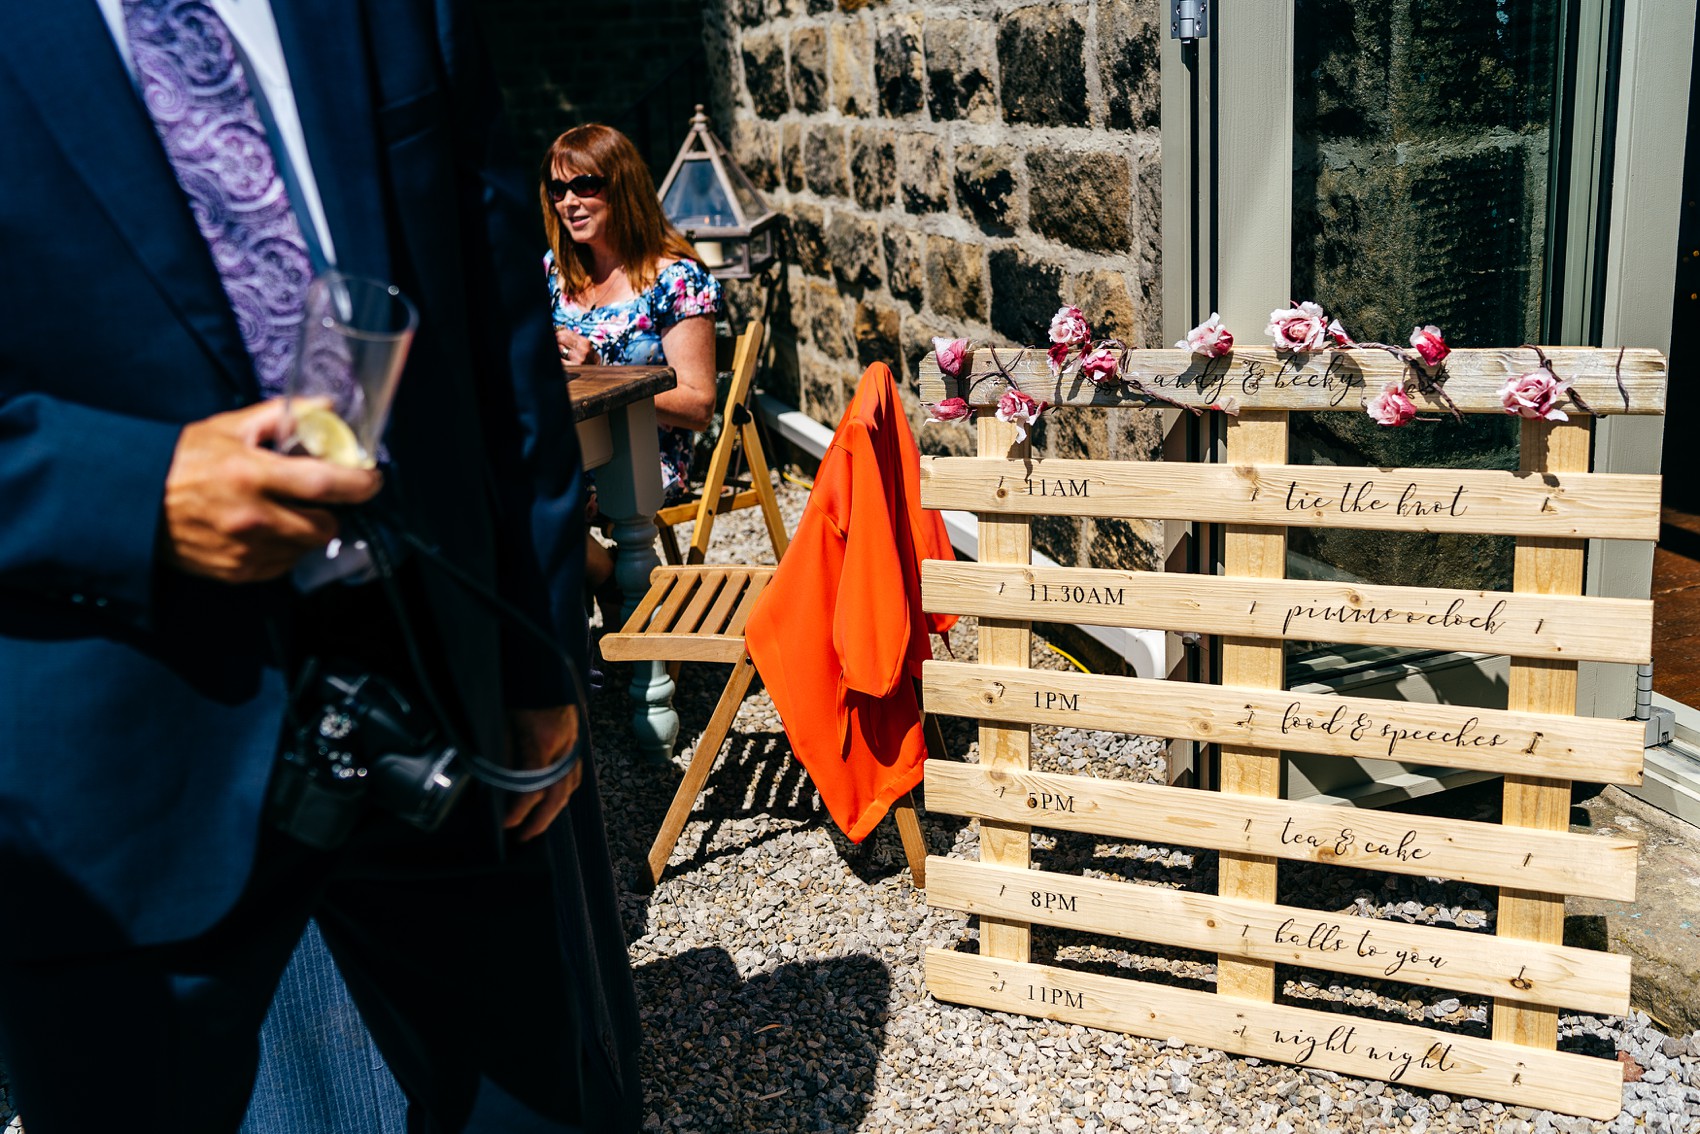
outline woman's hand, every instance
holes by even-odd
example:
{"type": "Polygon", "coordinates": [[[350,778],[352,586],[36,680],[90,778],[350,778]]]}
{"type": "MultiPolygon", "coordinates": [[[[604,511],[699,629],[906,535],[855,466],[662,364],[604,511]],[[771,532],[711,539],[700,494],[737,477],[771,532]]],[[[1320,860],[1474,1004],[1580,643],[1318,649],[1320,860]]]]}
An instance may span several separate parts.
{"type": "Polygon", "coordinates": [[[594,347],[587,338],[568,328],[557,328],[555,332],[560,356],[564,366],[597,365],[600,360],[594,347]]]}

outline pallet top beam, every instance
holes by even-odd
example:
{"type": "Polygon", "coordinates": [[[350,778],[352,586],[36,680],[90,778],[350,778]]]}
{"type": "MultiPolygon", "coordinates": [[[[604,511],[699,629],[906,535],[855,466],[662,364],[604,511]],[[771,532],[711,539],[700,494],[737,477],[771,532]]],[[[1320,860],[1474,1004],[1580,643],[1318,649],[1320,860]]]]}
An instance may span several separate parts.
{"type": "MultiPolygon", "coordinates": [[[[1447,414],[1447,405],[1440,397],[1417,389],[1411,369],[1384,351],[1364,348],[1287,354],[1268,347],[1241,347],[1220,359],[1206,360],[1183,350],[1129,350],[1123,372],[1152,391],[1145,394],[1126,382],[1095,385],[1069,367],[1060,379],[1051,373],[1043,347],[979,347],[966,355],[961,373],[974,379],[948,378],[939,370],[935,353],[929,353],[919,365],[921,401],[930,405],[957,395],[977,406],[993,406],[1009,386],[999,372],[1007,372],[1016,387],[1035,399],[1052,405],[1163,409],[1165,399],[1201,410],[1233,398],[1243,410],[1329,411],[1363,412],[1363,402],[1392,381],[1406,381],[1413,401],[1424,414],[1447,414]]],[[[1665,411],[1668,364],[1661,352],[1649,349],[1622,350],[1601,348],[1542,347],[1558,378],[1571,380],[1580,399],[1598,415],[1658,415],[1665,411]]],[[[1446,393],[1462,412],[1504,414],[1499,391],[1507,380],[1536,370],[1540,361],[1532,348],[1454,349],[1438,373],[1446,393]]],[[[1565,411],[1586,414],[1580,405],[1566,400],[1565,411]]]]}

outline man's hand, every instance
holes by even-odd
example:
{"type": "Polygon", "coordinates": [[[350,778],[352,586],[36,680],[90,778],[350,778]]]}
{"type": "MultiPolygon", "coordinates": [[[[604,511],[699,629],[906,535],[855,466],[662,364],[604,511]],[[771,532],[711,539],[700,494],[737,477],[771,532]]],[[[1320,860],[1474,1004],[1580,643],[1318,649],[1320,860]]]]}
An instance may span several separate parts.
{"type": "MultiPolygon", "coordinates": [[[[511,742],[515,768],[523,769],[543,768],[568,752],[577,741],[580,725],[577,708],[571,705],[537,710],[515,710],[510,715],[511,742]]],[[[582,759],[563,779],[547,788],[516,797],[504,821],[504,828],[520,827],[518,838],[524,842],[544,832],[566,805],[581,781],[583,767],[582,759]]]]}
{"type": "Polygon", "coordinates": [[[181,433],[165,483],[163,557],[186,572],[232,583],[265,581],[287,573],[304,553],[326,546],[337,534],[336,517],[318,505],[357,504],[372,498],[382,485],[375,471],[343,468],[311,457],[286,457],[261,447],[265,442],[284,440],[292,425],[281,398],[190,423],[181,433]]]}
{"type": "Polygon", "coordinates": [[[589,339],[567,328],[557,328],[555,332],[560,356],[564,365],[574,366],[599,364],[599,357],[589,339]]]}

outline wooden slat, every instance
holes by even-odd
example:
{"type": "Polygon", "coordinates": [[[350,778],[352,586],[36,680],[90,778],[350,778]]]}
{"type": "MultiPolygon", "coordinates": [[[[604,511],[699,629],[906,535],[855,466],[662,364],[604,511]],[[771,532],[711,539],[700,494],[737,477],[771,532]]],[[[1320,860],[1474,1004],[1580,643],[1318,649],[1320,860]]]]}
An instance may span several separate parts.
{"type": "Polygon", "coordinates": [[[1370,756],[1416,764],[1630,784],[1642,781],[1644,726],[1641,722],[1308,693],[1286,692],[1046,670],[1020,670],[949,661],[929,661],[923,667],[923,697],[928,712],[1304,752],[1355,758],[1370,756]]]}
{"type": "MultiPolygon", "coordinates": [[[[981,560],[999,570],[1017,569],[1031,561],[1031,532],[1027,518],[982,516],[978,525],[978,552],[981,560]]],[[[1029,622],[984,618],[977,629],[979,658],[986,664],[1023,669],[1030,665],[1031,629],[1029,622]]],[[[1030,730],[1023,724],[982,721],[978,730],[980,760],[987,768],[1020,770],[1030,767],[1030,730]]],[[[1018,820],[1012,823],[982,822],[980,834],[980,855],[983,862],[1014,868],[1026,868],[1030,861],[1030,828],[1018,820]]],[[[981,951],[985,956],[1020,961],[1029,960],[1031,934],[1027,923],[987,918],[981,924],[981,951]]],[[[976,417],[977,450],[982,456],[1023,459],[1030,454],[1030,441],[1018,441],[1015,427],[982,410],[976,417]]]]}
{"type": "Polygon", "coordinates": [[[734,493],[722,493],[715,509],[716,515],[723,515],[738,510],[758,505],[761,501],[759,493],[753,489],[748,489],[734,493]]]}
{"type": "Polygon", "coordinates": [[[671,633],[679,613],[703,581],[702,575],[698,573],[681,575],[674,579],[668,594],[645,629],[648,634],[671,633]]]}
{"type": "Polygon", "coordinates": [[[666,599],[677,581],[676,574],[667,568],[658,566],[651,572],[649,589],[642,597],[619,632],[623,634],[638,634],[643,632],[648,625],[652,615],[661,602],[666,599]]]}
{"type": "Polygon", "coordinates": [[[1419,469],[1292,465],[1238,461],[1216,465],[1157,462],[1043,459],[992,466],[978,458],[922,457],[920,494],[925,507],[1005,514],[1125,517],[1358,529],[1657,540],[1661,478],[1655,475],[1569,473],[1545,475],[1496,470],[1419,469]]]}
{"type": "Polygon", "coordinates": [[[739,570],[731,573],[716,602],[704,619],[702,626],[704,630],[718,632],[724,629],[738,601],[747,587],[750,575],[749,571],[739,570]]]}
{"type": "MultiPolygon", "coordinates": [[[[761,503],[760,493],[753,489],[746,489],[735,493],[723,492],[719,498],[719,502],[713,511],[717,517],[761,503]]],[[[658,525],[671,526],[694,520],[697,515],[701,496],[663,509],[655,514],[658,525]]]]}
{"type": "MultiPolygon", "coordinates": [[[[1364,412],[1364,402],[1390,382],[1410,379],[1409,369],[1390,355],[1374,349],[1282,355],[1269,347],[1243,346],[1224,359],[1207,361],[1180,350],[1130,350],[1123,373],[1139,379],[1151,390],[1182,405],[1205,408],[1232,396],[1243,410],[1364,412]]],[[[974,406],[993,406],[1009,386],[1000,378],[978,381],[1002,367],[1029,396],[1055,406],[1162,407],[1165,403],[1146,397],[1128,384],[1106,383],[1098,387],[1080,376],[1072,363],[1059,380],[1050,373],[1044,348],[998,348],[995,363],[989,348],[979,348],[966,357],[961,378],[947,379],[939,372],[935,354],[929,353],[919,365],[920,401],[933,405],[947,397],[963,396],[974,406]]],[[[1630,401],[1626,408],[1616,380],[1618,349],[1546,346],[1545,351],[1559,377],[1573,380],[1573,388],[1600,415],[1664,413],[1668,364],[1657,350],[1633,349],[1623,352],[1620,373],[1630,401]]],[[[1443,365],[1445,391],[1463,413],[1504,413],[1499,391],[1507,379],[1537,369],[1536,352],[1526,348],[1455,350],[1443,365]]],[[[1450,412],[1439,398],[1417,391],[1412,383],[1409,393],[1420,411],[1441,415],[1450,412]]]]}
{"type": "Polygon", "coordinates": [[[698,501],[694,498],[684,502],[664,508],[656,513],[656,521],[659,526],[670,527],[685,522],[693,520],[697,511],[698,501]]]}
{"type": "MultiPolygon", "coordinates": [[[[691,633],[703,625],[703,617],[711,602],[718,594],[726,582],[727,570],[710,568],[702,572],[696,592],[683,612],[675,621],[672,628],[672,633],[691,633]]],[[[702,628],[709,631],[716,630],[718,626],[711,625],[702,628]]]]}
{"type": "Polygon", "coordinates": [[[1616,1061],[1558,1052],[1542,1052],[1410,1025],[1394,1024],[1309,1009],[1269,1004],[1115,977],[933,949],[926,956],[928,989],[936,998],[986,1009],[1044,1018],[1158,1039],[1176,1038],[1187,1043],[1464,1097],[1487,1098],[1566,1112],[1603,1120],[1615,1117],[1621,1108],[1622,1072],[1616,1061]]]}
{"type": "Polygon", "coordinates": [[[741,635],[683,634],[642,634],[636,635],[610,634],[600,640],[599,647],[604,657],[612,661],[691,661],[725,663],[735,662],[745,652],[745,638],[741,635]]]}
{"type": "MultiPolygon", "coordinates": [[[[1281,579],[1285,577],[1286,527],[1227,524],[1224,530],[1223,573],[1236,578],[1281,579]]],[[[1222,683],[1252,688],[1279,689],[1284,685],[1285,657],[1282,642],[1229,634],[1219,645],[1222,683]]],[[[1281,795],[1282,759],[1279,750],[1223,744],[1219,748],[1220,791],[1234,795],[1275,799],[1281,795]]],[[[1251,411],[1229,422],[1226,439],[1227,459],[1237,464],[1281,464],[1287,459],[1288,415],[1280,412],[1251,411]]],[[[1225,850],[1219,857],[1218,876],[1219,892],[1225,897],[1273,903],[1277,890],[1277,858],[1264,855],[1246,855],[1225,850]]],[[[1224,994],[1266,1001],[1274,999],[1274,963],[1226,954],[1218,956],[1217,989],[1224,994]]]]}
{"type": "MultiPolygon", "coordinates": [[[[1513,589],[1545,595],[1574,595],[1583,592],[1585,543],[1579,541],[1521,538],[1515,548],[1513,589]]],[[[1578,669],[1574,661],[1513,659],[1508,680],[1508,707],[1515,710],[1555,713],[1575,713],[1578,669]]],[[[1510,776],[1505,780],[1502,821],[1510,831],[1527,827],[1544,831],[1568,831],[1571,789],[1569,780],[1510,776]]],[[[1525,471],[1563,473],[1589,467],[1591,424],[1583,420],[1569,423],[1524,422],[1520,440],[1520,464],[1525,471]]],[[[1564,894],[1531,892],[1533,888],[1516,888],[1501,892],[1496,930],[1503,937],[1544,942],[1563,941],[1564,894]]],[[[1557,1010],[1496,1002],[1492,1036],[1497,1040],[1549,1049],[1557,1047],[1557,1010]]]]}
{"type": "Polygon", "coordinates": [[[1002,566],[929,560],[923,564],[922,591],[925,610],[992,617],[1303,640],[1414,646],[1517,655],[1638,663],[1650,658],[1652,603],[1644,600],[1540,595],[1292,580],[1257,580],[1083,568],[1002,566]]]}
{"type": "Polygon", "coordinates": [[[1487,934],[1172,890],[1166,887],[1032,870],[1015,870],[933,856],[928,861],[928,904],[983,916],[1027,918],[1037,923],[1276,964],[1285,964],[1593,1012],[1622,1015],[1630,1010],[1630,965],[1628,957],[1584,949],[1510,941],[1487,934]]]}
{"type": "Polygon", "coordinates": [[[1190,789],[941,762],[927,769],[927,805],[931,811],[974,816],[1004,823],[1022,820],[1049,828],[1194,847],[1492,885],[1516,885],[1531,890],[1624,900],[1634,898],[1637,844],[1632,840],[1549,831],[1508,829],[1499,825],[1392,812],[1341,809],[1325,805],[1242,797],[1190,789]]]}
{"type": "Polygon", "coordinates": [[[769,570],[751,575],[747,588],[726,628],[726,634],[742,637],[747,622],[754,610],[758,600],[771,579],[773,573],[769,570]]]}

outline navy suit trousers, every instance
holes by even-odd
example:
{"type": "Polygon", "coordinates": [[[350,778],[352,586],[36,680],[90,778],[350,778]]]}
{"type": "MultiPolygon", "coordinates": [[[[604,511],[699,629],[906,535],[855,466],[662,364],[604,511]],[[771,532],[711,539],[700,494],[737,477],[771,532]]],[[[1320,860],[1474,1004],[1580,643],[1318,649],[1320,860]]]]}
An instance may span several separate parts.
{"type": "MultiPolygon", "coordinates": [[[[183,942],[70,958],[0,961],[0,982],[0,1050],[12,1075],[15,1098],[30,1134],[81,1134],[111,1130],[181,1134],[235,1134],[243,1120],[258,1065],[260,1025],[310,916],[314,917],[377,1047],[414,1104],[408,1117],[409,1133],[578,1131],[584,1074],[579,1003],[564,963],[545,841],[514,845],[505,863],[465,867],[455,838],[425,835],[376,814],[345,849],[327,854],[310,850],[281,835],[266,833],[253,879],[233,911],[202,936],[183,942]]],[[[374,1082],[360,1022],[352,1013],[320,1019],[294,1035],[344,1046],[348,1085],[374,1082]]],[[[393,1094],[364,1101],[346,1095],[327,1104],[353,1108],[358,1117],[326,1116],[330,1129],[395,1130],[398,1101],[393,1094]]],[[[450,825],[488,821],[484,799],[467,798],[450,825]]],[[[322,964],[293,973],[295,980],[330,979],[322,964]]],[[[308,1081],[294,1086],[322,1094],[325,1084],[308,1081]]]]}

